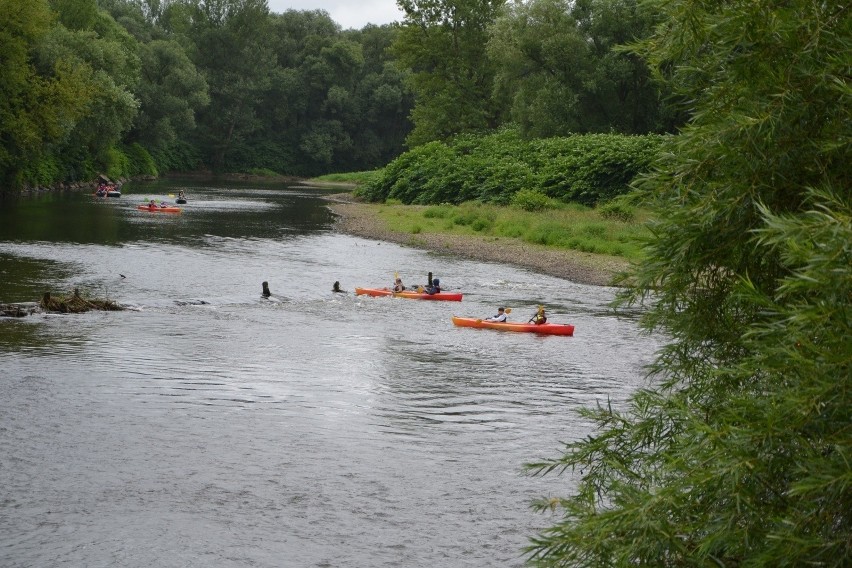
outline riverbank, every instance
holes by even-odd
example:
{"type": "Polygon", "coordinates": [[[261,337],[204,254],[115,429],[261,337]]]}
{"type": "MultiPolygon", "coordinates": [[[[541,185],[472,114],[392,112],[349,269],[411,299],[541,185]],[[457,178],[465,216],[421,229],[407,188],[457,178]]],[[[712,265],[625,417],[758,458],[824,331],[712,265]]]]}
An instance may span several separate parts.
{"type": "MultiPolygon", "coordinates": [[[[447,234],[422,232],[414,234],[390,230],[385,222],[378,214],[379,209],[386,206],[355,201],[350,193],[339,193],[326,196],[330,208],[337,216],[337,227],[341,232],[371,239],[387,241],[441,253],[450,254],[481,261],[508,264],[579,283],[602,286],[611,285],[615,275],[628,268],[628,262],[620,258],[536,245],[505,237],[447,234]]],[[[327,187],[332,184],[315,184],[327,187]]]]}

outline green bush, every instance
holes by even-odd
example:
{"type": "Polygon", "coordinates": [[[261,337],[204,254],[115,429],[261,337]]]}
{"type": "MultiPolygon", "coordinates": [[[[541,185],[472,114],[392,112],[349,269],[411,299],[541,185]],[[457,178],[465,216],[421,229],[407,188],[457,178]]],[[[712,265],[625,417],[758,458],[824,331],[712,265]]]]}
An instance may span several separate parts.
{"type": "MultiPolygon", "coordinates": [[[[591,206],[629,192],[631,180],[638,174],[648,171],[657,154],[663,137],[654,135],[636,136],[598,134],[525,141],[513,130],[501,130],[493,134],[460,136],[449,142],[432,142],[418,147],[399,156],[357,190],[356,195],[369,201],[381,202],[392,196],[407,204],[435,204],[444,202],[458,204],[472,200],[502,204],[514,203],[519,192],[536,192],[559,201],[580,203],[591,206]]],[[[516,199],[519,207],[546,207],[545,202],[535,195],[522,195],[516,199]]]]}
{"type": "Polygon", "coordinates": [[[609,200],[628,192],[630,184],[637,174],[647,172],[656,158],[663,137],[654,135],[638,136],[592,134],[542,140],[531,143],[537,150],[536,155],[540,165],[539,184],[543,191],[551,197],[564,201],[576,202],[591,206],[599,202],[609,200]]]}
{"type": "Polygon", "coordinates": [[[423,216],[426,218],[432,218],[441,219],[446,218],[450,215],[452,211],[450,206],[443,205],[441,206],[436,206],[430,207],[423,211],[423,216]]]}
{"type": "Polygon", "coordinates": [[[479,217],[470,224],[472,229],[478,232],[486,231],[492,227],[493,223],[487,219],[479,217]]]}
{"type": "Polygon", "coordinates": [[[57,158],[53,156],[43,156],[22,171],[22,180],[29,185],[36,187],[46,187],[51,185],[56,182],[61,180],[60,175],[61,167],[57,158]]]}
{"type": "Polygon", "coordinates": [[[580,231],[585,235],[595,238],[600,238],[605,235],[607,230],[606,226],[599,224],[588,224],[581,227],[580,231]]]}
{"type": "Polygon", "coordinates": [[[138,143],[134,143],[126,148],[125,152],[129,160],[129,170],[128,174],[131,176],[137,176],[141,175],[148,176],[158,176],[158,171],[154,159],[148,151],[138,143]]]}
{"type": "Polygon", "coordinates": [[[530,212],[539,211],[553,207],[553,201],[541,192],[537,190],[527,189],[522,189],[513,195],[511,201],[511,205],[530,212]]]}
{"type": "Polygon", "coordinates": [[[606,219],[615,220],[625,222],[633,222],[637,214],[635,208],[620,200],[614,200],[606,203],[597,208],[600,216],[606,219]]]}
{"type": "Polygon", "coordinates": [[[120,149],[114,146],[106,149],[103,154],[103,169],[106,175],[112,179],[117,179],[131,176],[131,159],[120,149]]]}

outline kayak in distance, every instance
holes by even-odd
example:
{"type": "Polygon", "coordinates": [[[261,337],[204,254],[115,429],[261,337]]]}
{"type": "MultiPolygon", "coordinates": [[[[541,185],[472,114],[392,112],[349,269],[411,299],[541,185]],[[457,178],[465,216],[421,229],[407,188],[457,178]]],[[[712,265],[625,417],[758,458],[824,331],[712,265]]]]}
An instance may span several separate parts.
{"type": "Polygon", "coordinates": [[[170,213],[181,213],[181,208],[177,207],[158,205],[153,206],[149,204],[141,204],[136,206],[138,210],[153,212],[170,213]]]}
{"type": "Polygon", "coordinates": [[[439,301],[462,301],[463,293],[440,292],[433,294],[429,294],[425,292],[419,292],[411,290],[396,292],[387,288],[376,289],[368,288],[355,288],[355,295],[368,295],[373,297],[390,296],[411,299],[417,299],[439,301]]]}
{"type": "Polygon", "coordinates": [[[493,329],[503,331],[524,332],[548,335],[573,336],[575,326],[568,324],[544,323],[545,324],[501,322],[487,321],[483,319],[459,317],[453,315],[452,320],[455,326],[483,329],[493,329]]]}

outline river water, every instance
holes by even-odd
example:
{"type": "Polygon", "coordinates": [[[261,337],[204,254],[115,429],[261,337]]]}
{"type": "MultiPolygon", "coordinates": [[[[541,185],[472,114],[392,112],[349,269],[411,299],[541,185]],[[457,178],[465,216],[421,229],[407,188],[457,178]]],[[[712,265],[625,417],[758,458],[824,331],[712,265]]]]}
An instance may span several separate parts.
{"type": "Polygon", "coordinates": [[[611,288],[585,286],[507,266],[466,260],[336,233],[320,189],[162,181],[125,186],[122,198],[100,199],[81,193],[57,193],[0,204],[0,302],[34,301],[47,291],[62,295],[74,288],[130,306],[130,311],[0,318],[0,566],[469,567],[521,566],[529,537],[559,519],[529,509],[534,498],[569,494],[572,475],[528,477],[522,464],[560,454],[561,445],[591,432],[576,409],[610,400],[619,405],[644,382],[642,370],[656,348],[655,339],[640,335],[635,321],[610,313],[611,288]],[[514,309],[510,319],[526,320],[541,302],[552,320],[576,325],[575,337],[545,337],[453,327],[451,315],[489,316],[502,304],[514,309]],[[355,297],[354,286],[389,286],[396,271],[407,284],[423,283],[429,270],[448,288],[465,292],[463,303],[355,297]],[[142,198],[171,199],[182,188],[190,201],[176,216],[135,210],[142,198]],[[261,282],[268,281],[273,298],[261,298],[261,282]],[[350,293],[331,293],[334,280],[350,293]]]}

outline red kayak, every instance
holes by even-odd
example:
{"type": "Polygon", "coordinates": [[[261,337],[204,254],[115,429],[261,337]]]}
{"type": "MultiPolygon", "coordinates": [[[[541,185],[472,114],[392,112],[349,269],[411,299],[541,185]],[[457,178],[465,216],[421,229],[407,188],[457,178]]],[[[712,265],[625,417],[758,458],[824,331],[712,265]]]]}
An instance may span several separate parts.
{"type": "Polygon", "coordinates": [[[429,294],[425,292],[419,292],[411,290],[400,292],[395,292],[387,288],[378,289],[366,288],[355,288],[355,295],[367,295],[375,297],[386,296],[390,296],[411,299],[431,300],[438,301],[461,301],[463,294],[459,293],[440,292],[435,294],[429,294]]]}
{"type": "Polygon", "coordinates": [[[138,210],[154,212],[171,213],[181,213],[181,208],[177,207],[154,205],[156,206],[146,205],[138,205],[137,208],[138,210]]]}
{"type": "Polygon", "coordinates": [[[455,326],[488,329],[494,329],[503,331],[526,332],[547,335],[573,336],[574,329],[574,325],[564,324],[546,323],[542,324],[503,322],[497,322],[487,321],[483,319],[457,317],[453,315],[452,320],[455,326]]]}

